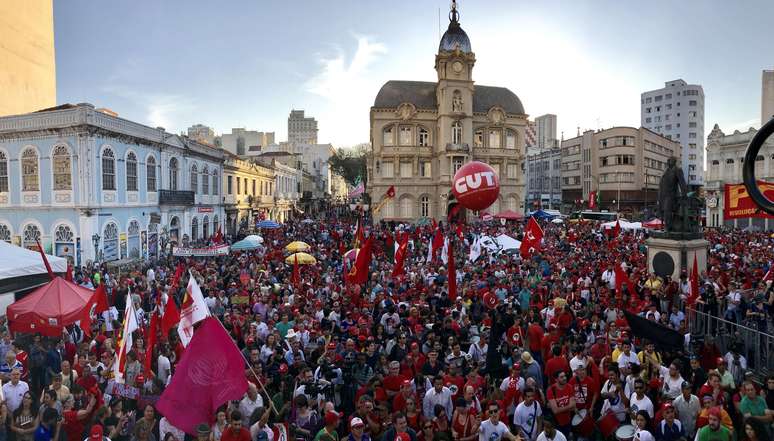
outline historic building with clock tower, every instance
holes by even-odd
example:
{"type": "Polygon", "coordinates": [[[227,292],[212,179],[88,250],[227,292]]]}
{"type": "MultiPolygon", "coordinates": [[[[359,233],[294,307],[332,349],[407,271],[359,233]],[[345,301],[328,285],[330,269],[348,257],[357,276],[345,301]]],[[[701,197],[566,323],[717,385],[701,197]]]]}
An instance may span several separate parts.
{"type": "Polygon", "coordinates": [[[527,115],[519,98],[508,88],[476,85],[472,77],[476,60],[469,38],[461,26],[456,1],[453,1],[449,17],[450,23],[440,42],[435,61],[438,82],[389,81],[382,86],[370,111],[370,130],[371,152],[368,159],[368,179],[367,190],[375,207],[384,199],[390,186],[395,186],[395,197],[386,201],[374,216],[374,221],[385,220],[411,221],[421,218],[443,219],[446,215],[446,205],[454,174],[465,163],[475,160],[485,162],[492,166],[499,177],[501,188],[499,199],[486,211],[492,214],[507,210],[523,213],[524,189],[523,169],[527,115]]]}

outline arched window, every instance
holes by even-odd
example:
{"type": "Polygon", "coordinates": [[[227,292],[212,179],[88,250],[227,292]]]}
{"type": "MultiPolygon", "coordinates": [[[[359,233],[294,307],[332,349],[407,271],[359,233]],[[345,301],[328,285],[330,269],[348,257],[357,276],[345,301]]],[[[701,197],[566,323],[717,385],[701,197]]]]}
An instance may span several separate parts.
{"type": "Polygon", "coordinates": [[[108,261],[118,260],[120,258],[119,254],[118,237],[118,226],[113,222],[109,222],[104,226],[103,243],[103,260],[108,261]]]}
{"type": "Polygon", "coordinates": [[[198,238],[198,219],[194,217],[191,221],[191,240],[195,242],[198,238]]]}
{"type": "Polygon", "coordinates": [[[490,129],[488,133],[488,142],[489,147],[494,148],[500,148],[501,146],[501,131],[496,129],[490,129]]]}
{"type": "Polygon", "coordinates": [[[178,216],[173,216],[170,221],[169,236],[169,240],[172,242],[178,242],[180,235],[179,231],[180,229],[180,222],[178,216]]]}
{"type": "Polygon", "coordinates": [[[23,232],[23,240],[22,247],[33,250],[38,250],[37,246],[37,242],[40,240],[42,235],[40,230],[37,226],[32,224],[29,224],[24,227],[23,232]]]}
{"type": "Polygon", "coordinates": [[[74,238],[74,234],[70,227],[62,224],[57,226],[54,232],[54,255],[67,258],[72,264],[74,261],[74,238]]]}
{"type": "Polygon", "coordinates": [[[430,217],[430,211],[431,213],[430,205],[430,201],[429,197],[425,195],[420,198],[420,213],[421,217],[430,217]]]}
{"type": "Polygon", "coordinates": [[[217,196],[218,196],[218,187],[219,189],[218,180],[219,179],[217,170],[213,170],[212,175],[212,195],[217,196]]]}
{"type": "Polygon", "coordinates": [[[484,143],[484,134],[483,130],[479,129],[474,132],[474,146],[477,147],[483,147],[484,143]]]}
{"type": "Polygon", "coordinates": [[[177,158],[171,158],[169,161],[169,189],[175,191],[178,189],[178,162],[177,158]]]}
{"type": "Polygon", "coordinates": [[[71,158],[70,153],[67,147],[63,145],[58,145],[54,150],[52,156],[52,163],[54,183],[54,190],[72,190],[72,181],[71,158]]]}
{"type": "Polygon", "coordinates": [[[197,194],[198,191],[198,170],[196,164],[191,165],[190,178],[190,190],[197,194]]]}
{"type": "Polygon", "coordinates": [[[213,216],[212,229],[213,234],[216,234],[219,227],[219,220],[218,215],[213,216]]]}
{"type": "Polygon", "coordinates": [[[405,197],[400,200],[400,217],[405,218],[413,218],[413,202],[411,198],[405,197]]]}
{"type": "Polygon", "coordinates": [[[6,154],[0,150],[0,193],[5,193],[9,191],[8,172],[8,160],[6,154]]]}
{"type": "Polygon", "coordinates": [[[137,166],[137,158],[134,152],[129,152],[126,159],[126,181],[127,191],[138,191],[137,166]]]}
{"type": "Polygon", "coordinates": [[[127,238],[128,252],[128,256],[131,258],[139,258],[141,253],[140,232],[140,226],[138,220],[131,220],[128,225],[127,232],[128,240],[127,238]]]}
{"type": "Polygon", "coordinates": [[[202,194],[207,195],[208,195],[209,191],[209,171],[207,166],[204,166],[203,170],[202,171],[202,194]]]}
{"type": "Polygon", "coordinates": [[[386,146],[390,146],[394,145],[394,130],[393,126],[389,126],[384,128],[383,133],[383,145],[386,146]]]}
{"type": "Polygon", "coordinates": [[[102,186],[103,190],[116,190],[115,179],[115,157],[113,151],[109,148],[105,148],[102,153],[102,158],[101,162],[102,166],[102,186]]]}
{"type": "Polygon", "coordinates": [[[148,156],[146,163],[146,184],[148,192],[155,192],[157,188],[156,187],[156,161],[154,156],[148,156]]]}
{"type": "Polygon", "coordinates": [[[10,230],[7,225],[3,224],[0,224],[0,240],[10,243],[11,241],[11,234],[10,230]]]}
{"type": "Polygon", "coordinates": [[[34,148],[29,148],[24,150],[21,156],[22,176],[22,191],[39,191],[39,169],[38,154],[34,148]]]}
{"type": "Polygon", "coordinates": [[[462,126],[460,122],[459,121],[455,121],[452,125],[452,144],[461,144],[462,142],[462,126]]]}
{"type": "Polygon", "coordinates": [[[208,216],[205,215],[203,218],[202,225],[202,238],[206,240],[209,236],[209,220],[208,216]]]}

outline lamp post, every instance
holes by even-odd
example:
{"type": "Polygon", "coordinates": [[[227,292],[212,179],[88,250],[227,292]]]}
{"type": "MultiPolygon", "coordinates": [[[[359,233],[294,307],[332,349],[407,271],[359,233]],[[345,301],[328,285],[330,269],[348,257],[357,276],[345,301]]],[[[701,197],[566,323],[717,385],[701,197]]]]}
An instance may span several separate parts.
{"type": "Polygon", "coordinates": [[[96,233],[92,235],[92,239],[94,247],[95,254],[94,257],[94,261],[96,264],[99,260],[99,247],[100,235],[96,233]]]}
{"type": "Polygon", "coordinates": [[[617,190],[617,207],[616,211],[620,213],[620,203],[621,193],[620,195],[621,189],[620,172],[616,172],[617,190]]]}

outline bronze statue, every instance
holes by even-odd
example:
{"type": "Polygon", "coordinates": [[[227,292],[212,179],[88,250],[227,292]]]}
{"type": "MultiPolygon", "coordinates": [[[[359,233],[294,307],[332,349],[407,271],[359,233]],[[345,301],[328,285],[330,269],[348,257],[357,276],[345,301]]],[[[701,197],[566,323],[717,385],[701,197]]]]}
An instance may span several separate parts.
{"type": "Polygon", "coordinates": [[[675,215],[678,211],[679,206],[678,201],[685,197],[689,196],[682,168],[677,165],[677,159],[674,157],[670,157],[667,162],[667,168],[664,172],[659,183],[658,208],[666,232],[678,231],[675,228],[675,215]]]}

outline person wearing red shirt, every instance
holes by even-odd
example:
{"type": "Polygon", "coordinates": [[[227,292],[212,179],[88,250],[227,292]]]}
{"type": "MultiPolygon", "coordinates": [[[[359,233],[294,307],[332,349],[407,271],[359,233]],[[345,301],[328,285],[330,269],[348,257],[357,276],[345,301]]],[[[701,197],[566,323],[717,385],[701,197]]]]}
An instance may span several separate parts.
{"type": "Polygon", "coordinates": [[[407,378],[400,374],[400,362],[396,361],[392,361],[389,365],[388,370],[388,374],[383,381],[383,385],[388,396],[388,397],[392,397],[398,394],[400,390],[402,384],[407,378]]]}
{"type": "Polygon", "coordinates": [[[553,380],[557,372],[563,372],[567,373],[570,372],[569,364],[566,358],[561,355],[561,347],[554,345],[551,350],[552,352],[552,357],[546,361],[544,372],[549,381],[553,383],[553,380]]]}
{"type": "Polygon", "coordinates": [[[557,427],[565,436],[569,436],[571,432],[571,421],[573,413],[576,408],[575,392],[573,388],[568,382],[566,373],[562,371],[557,371],[555,378],[556,382],[548,388],[546,397],[551,410],[553,413],[556,421],[557,427]]]}
{"type": "MultiPolygon", "coordinates": [[[[544,332],[542,326],[540,326],[539,321],[534,321],[528,326],[527,331],[529,351],[531,354],[535,354],[535,356],[540,356],[541,348],[541,344],[544,336],[544,332]]],[[[537,361],[542,364],[542,359],[537,361]]]]}
{"type": "Polygon", "coordinates": [[[410,348],[410,353],[412,357],[414,366],[414,371],[417,373],[421,372],[423,366],[427,360],[427,357],[421,352],[419,343],[415,341],[411,343],[410,348]]]}
{"type": "Polygon", "coordinates": [[[706,395],[712,395],[716,404],[721,406],[725,404],[725,395],[721,387],[721,378],[717,371],[709,371],[707,382],[702,385],[699,390],[698,396],[702,397],[706,395]]]}
{"type": "Polygon", "coordinates": [[[546,360],[546,364],[548,359],[551,354],[551,348],[554,343],[558,343],[559,339],[558,329],[555,323],[549,325],[550,334],[545,334],[541,342],[541,352],[543,360],[546,360]]]}
{"type": "MultiPolygon", "coordinates": [[[[507,336],[508,342],[511,346],[522,348],[524,345],[524,333],[520,325],[518,323],[509,328],[506,334],[507,336]]],[[[540,333],[542,334],[542,329],[540,329],[540,333]]]]}
{"type": "Polygon", "coordinates": [[[576,407],[578,410],[583,409],[589,411],[593,410],[599,395],[599,390],[598,383],[592,378],[587,375],[587,366],[584,364],[579,364],[576,368],[574,375],[568,383],[573,387],[576,403],[576,407]]]}
{"type": "Polygon", "coordinates": [[[486,387],[487,383],[485,378],[479,374],[479,368],[475,363],[471,365],[471,369],[467,376],[467,381],[464,386],[470,386],[473,388],[475,396],[480,400],[484,399],[484,394],[486,387]]]}
{"type": "Polygon", "coordinates": [[[251,437],[249,431],[242,426],[242,413],[236,410],[231,413],[231,420],[228,427],[223,432],[221,436],[221,441],[251,441],[251,437]]]}
{"type": "Polygon", "coordinates": [[[406,407],[406,401],[413,398],[416,403],[417,398],[412,388],[412,384],[410,380],[404,380],[401,386],[400,393],[396,395],[393,399],[392,404],[392,412],[403,412],[406,407]]]}
{"type": "Polygon", "coordinates": [[[448,374],[443,376],[444,386],[448,387],[453,393],[452,398],[452,403],[454,403],[458,398],[462,396],[465,380],[463,376],[459,373],[459,369],[453,364],[448,364],[448,374]]]}

